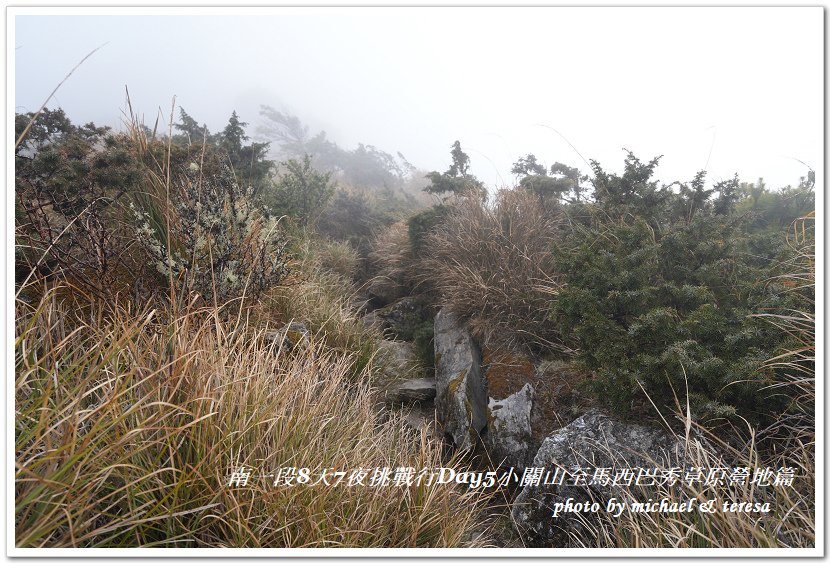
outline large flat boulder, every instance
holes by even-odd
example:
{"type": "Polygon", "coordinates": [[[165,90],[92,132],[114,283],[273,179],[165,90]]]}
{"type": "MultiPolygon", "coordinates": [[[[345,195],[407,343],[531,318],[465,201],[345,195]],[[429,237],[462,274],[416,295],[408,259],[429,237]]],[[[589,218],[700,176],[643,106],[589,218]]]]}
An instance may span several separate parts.
{"type": "Polygon", "coordinates": [[[582,524],[574,513],[561,513],[554,519],[553,514],[554,504],[573,498],[573,502],[597,501],[602,503],[612,496],[618,496],[612,483],[589,484],[595,468],[611,468],[612,475],[619,469],[627,467],[642,468],[666,467],[676,464],[682,450],[678,441],[664,430],[614,420],[596,410],[592,410],[551,434],[543,441],[530,466],[535,468],[542,467],[553,474],[557,468],[571,475],[586,471],[588,478],[576,485],[573,479],[566,479],[559,484],[553,479],[544,479],[538,484],[525,486],[515,500],[512,509],[513,520],[517,530],[529,546],[558,546],[563,544],[569,531],[577,530],[582,524]]]}
{"type": "Polygon", "coordinates": [[[434,326],[434,344],[436,368],[436,408],[439,420],[446,434],[458,449],[472,449],[479,440],[480,433],[487,425],[486,412],[487,396],[481,370],[481,352],[467,329],[461,325],[455,315],[443,308],[435,317],[434,326]]]}
{"type": "Polygon", "coordinates": [[[387,404],[391,406],[415,403],[425,403],[433,400],[436,395],[436,382],[434,378],[416,378],[397,381],[389,385],[384,394],[384,399],[387,404]]]}

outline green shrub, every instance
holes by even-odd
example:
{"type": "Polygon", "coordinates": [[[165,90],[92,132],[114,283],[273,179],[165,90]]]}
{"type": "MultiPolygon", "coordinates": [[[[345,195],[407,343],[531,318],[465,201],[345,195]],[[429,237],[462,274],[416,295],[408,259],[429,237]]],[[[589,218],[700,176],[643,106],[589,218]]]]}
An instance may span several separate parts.
{"type": "Polygon", "coordinates": [[[691,182],[660,186],[652,177],[659,159],[643,164],[629,151],[622,176],[606,172],[594,161],[595,204],[568,206],[570,233],[556,247],[553,259],[565,285],[548,307],[551,317],[585,366],[596,373],[595,392],[622,413],[649,410],[648,399],[661,409],[689,399],[695,414],[702,419],[723,419],[738,415],[759,423],[789,409],[795,396],[774,385],[776,367],[770,362],[787,344],[785,335],[755,315],[797,309],[798,301],[775,276],[777,265],[791,256],[783,229],[774,230],[751,214],[740,214],[735,210],[743,205],[737,177],[706,188],[704,172],[699,172],[691,182]]]}
{"type": "Polygon", "coordinates": [[[564,277],[565,285],[551,305],[551,313],[563,335],[568,334],[581,362],[596,372],[595,391],[622,412],[630,412],[634,402],[643,402],[642,390],[660,407],[673,406],[675,394],[682,402],[688,393],[694,412],[705,418],[721,418],[739,414],[755,421],[786,409],[788,398],[778,390],[767,387],[773,376],[767,362],[783,343],[781,333],[752,315],[755,311],[787,309],[789,298],[780,284],[765,282],[772,275],[775,257],[783,250],[783,234],[776,245],[768,235],[747,233],[744,223],[732,218],[701,213],[690,221],[663,226],[658,232],[642,218],[575,229],[567,243],[560,245],[554,258],[564,277]]]}
{"type": "Polygon", "coordinates": [[[412,252],[416,256],[421,255],[425,249],[425,243],[427,235],[440,224],[446,218],[449,213],[449,206],[440,204],[418,213],[408,219],[408,226],[409,240],[412,252]]]}
{"type": "MultiPolygon", "coordinates": [[[[73,284],[95,294],[105,296],[131,285],[137,264],[129,248],[132,233],[119,216],[119,206],[125,195],[138,188],[141,178],[141,165],[134,156],[129,138],[124,134],[114,135],[106,128],[97,128],[91,124],[81,127],[72,125],[61,110],[46,111],[29,131],[28,135],[15,150],[15,181],[16,203],[15,210],[16,260],[19,284],[23,282],[34,268],[41,275],[71,279],[73,284]]],[[[17,128],[21,133],[33,115],[17,115],[17,128]]]]}
{"type": "Polygon", "coordinates": [[[349,242],[356,248],[360,249],[365,247],[375,229],[388,223],[374,206],[366,194],[361,191],[338,188],[335,193],[322,212],[317,222],[317,228],[318,232],[335,240],[349,242]]]}
{"type": "Polygon", "coordinates": [[[312,158],[306,154],[301,161],[291,159],[282,163],[283,168],[272,188],[263,194],[263,198],[277,216],[286,215],[302,228],[315,225],[316,221],[335,191],[335,186],[331,179],[331,173],[318,171],[312,167],[312,158]]]}

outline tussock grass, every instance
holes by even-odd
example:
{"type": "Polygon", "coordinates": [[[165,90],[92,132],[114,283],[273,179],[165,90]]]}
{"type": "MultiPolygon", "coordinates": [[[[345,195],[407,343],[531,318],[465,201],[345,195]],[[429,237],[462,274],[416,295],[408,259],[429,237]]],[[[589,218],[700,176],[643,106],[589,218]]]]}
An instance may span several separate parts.
{"type": "Polygon", "coordinates": [[[380,296],[390,302],[397,298],[408,294],[412,284],[413,255],[410,243],[408,226],[406,221],[399,221],[392,224],[377,234],[373,240],[368,259],[373,275],[366,285],[368,293],[380,296]]]}
{"type": "Polygon", "coordinates": [[[360,467],[441,466],[440,447],[425,437],[412,434],[395,416],[384,422],[372,403],[367,378],[352,378],[356,355],[332,350],[315,338],[305,350],[292,352],[267,344],[259,327],[212,309],[189,308],[161,323],[153,310],[132,310],[123,306],[66,302],[55,289],[33,304],[16,302],[15,544],[20,547],[199,547],[480,546],[477,497],[450,487],[273,487],[273,478],[256,478],[284,467],[355,469],[360,467]],[[229,488],[229,473],[241,465],[254,470],[247,487],[229,488]]]}
{"type": "Polygon", "coordinates": [[[767,362],[768,366],[776,370],[780,375],[779,380],[772,385],[776,387],[796,390],[795,410],[806,413],[812,417],[815,406],[815,226],[815,211],[794,222],[788,241],[792,250],[792,258],[783,267],[784,272],[773,280],[779,281],[798,297],[798,301],[801,305],[799,309],[781,312],[760,313],[756,316],[766,319],[788,335],[792,342],[787,350],[767,362]]]}
{"type": "Polygon", "coordinates": [[[286,285],[273,288],[264,300],[265,321],[287,322],[292,320],[301,321],[326,346],[336,351],[352,355],[356,359],[352,371],[355,377],[370,375],[364,368],[372,368],[383,336],[379,328],[361,323],[356,310],[356,290],[352,281],[327,267],[325,254],[321,255],[314,239],[306,237],[297,241],[296,260],[292,265],[293,274],[286,285]]]}
{"type": "Polygon", "coordinates": [[[450,208],[449,216],[427,238],[425,256],[418,271],[440,291],[442,303],[462,318],[469,319],[471,329],[484,342],[510,345],[529,345],[562,351],[556,329],[548,319],[549,302],[559,288],[551,251],[562,219],[558,213],[546,209],[535,194],[516,190],[501,190],[492,208],[473,198],[462,199],[450,208]]]}
{"type": "MultiPolygon", "coordinates": [[[[647,487],[639,486],[615,489],[615,497],[629,506],[636,502],[668,500],[677,503],[697,499],[693,511],[685,513],[635,512],[626,509],[618,519],[601,513],[601,518],[592,520],[583,519],[581,529],[570,534],[569,545],[577,547],[706,547],[729,548],[770,547],[815,547],[815,474],[814,435],[805,434],[795,436],[787,451],[774,456],[765,455],[757,449],[754,437],[746,442],[745,447],[737,449],[718,437],[695,425],[697,437],[680,440],[685,445],[686,458],[680,481],[673,485],[647,487]],[[750,476],[746,483],[737,485],[723,484],[710,485],[682,480],[686,468],[701,468],[704,477],[711,469],[723,468],[750,467],[750,476]],[[756,467],[768,467],[774,472],[781,467],[795,468],[793,487],[752,485],[752,475],[756,467]],[[770,513],[722,512],[724,503],[769,503],[770,513]],[[700,513],[697,509],[702,502],[715,500],[713,513],[700,513]]],[[[615,452],[607,452],[613,460],[615,452]]]]}
{"type": "Polygon", "coordinates": [[[360,265],[361,259],[358,253],[350,243],[344,241],[326,240],[322,240],[318,242],[315,251],[321,268],[335,273],[348,280],[354,279],[358,271],[360,265]]]}

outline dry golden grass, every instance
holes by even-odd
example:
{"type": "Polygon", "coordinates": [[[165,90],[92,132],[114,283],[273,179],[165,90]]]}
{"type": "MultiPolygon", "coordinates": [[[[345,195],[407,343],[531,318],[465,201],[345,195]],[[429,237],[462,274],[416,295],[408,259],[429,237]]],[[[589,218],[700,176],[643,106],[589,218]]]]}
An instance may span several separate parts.
{"type": "Polygon", "coordinates": [[[321,268],[335,273],[348,280],[354,279],[359,267],[361,259],[357,252],[350,243],[341,241],[327,240],[319,240],[314,248],[321,268]]]}
{"type": "Polygon", "coordinates": [[[425,256],[418,271],[439,290],[443,303],[461,317],[470,320],[470,327],[481,340],[490,343],[539,346],[551,349],[562,349],[554,326],[547,319],[548,304],[559,288],[553,262],[552,249],[561,219],[555,211],[546,210],[536,196],[525,191],[501,190],[492,208],[473,198],[462,199],[452,207],[449,217],[427,239],[425,256]]]}
{"type": "Polygon", "coordinates": [[[363,369],[378,363],[376,358],[380,341],[383,337],[379,328],[362,323],[355,309],[356,291],[353,282],[327,267],[325,260],[321,255],[314,239],[305,238],[297,241],[297,259],[292,265],[293,272],[287,285],[273,288],[264,299],[262,306],[255,309],[255,313],[260,319],[258,324],[295,321],[303,322],[311,332],[329,348],[342,353],[350,354],[355,360],[352,371],[355,376],[368,374],[363,369]]]}
{"type": "Polygon", "coordinates": [[[370,547],[481,546],[476,496],[448,487],[273,487],[273,478],[255,478],[288,467],[355,469],[362,467],[441,466],[440,446],[407,430],[399,418],[383,421],[372,402],[368,376],[354,378],[356,354],[328,349],[323,339],[315,338],[303,352],[292,352],[266,345],[260,328],[212,309],[188,309],[160,323],[153,311],[63,301],[54,290],[33,305],[17,301],[15,419],[15,542],[18,547],[370,547]],[[242,465],[255,471],[247,487],[229,488],[229,473],[242,465]]]}
{"type": "Polygon", "coordinates": [[[366,283],[366,288],[369,293],[380,296],[390,301],[408,294],[412,284],[413,257],[410,244],[408,228],[406,221],[398,221],[380,232],[373,241],[369,257],[370,268],[375,275],[366,283]]]}
{"type": "Polygon", "coordinates": [[[750,478],[745,484],[735,485],[724,484],[714,485],[681,481],[671,486],[618,488],[614,492],[615,497],[629,506],[635,502],[666,500],[678,503],[697,498],[694,511],[684,513],[634,512],[626,509],[618,519],[604,513],[599,520],[583,520],[583,529],[570,535],[569,545],[579,547],[670,547],[693,548],[704,547],[727,548],[778,547],[810,548],[815,546],[815,452],[814,433],[806,432],[795,435],[787,451],[775,456],[759,454],[753,439],[746,442],[744,447],[739,450],[697,426],[695,436],[680,441],[686,445],[686,468],[701,468],[704,476],[714,468],[750,467],[750,478]],[[752,485],[751,478],[756,467],[769,467],[774,472],[781,467],[795,468],[793,487],[752,485]],[[733,503],[769,503],[770,513],[726,512],[722,510],[725,502],[733,503]],[[696,508],[705,501],[714,501],[715,512],[701,513],[696,508]]]}

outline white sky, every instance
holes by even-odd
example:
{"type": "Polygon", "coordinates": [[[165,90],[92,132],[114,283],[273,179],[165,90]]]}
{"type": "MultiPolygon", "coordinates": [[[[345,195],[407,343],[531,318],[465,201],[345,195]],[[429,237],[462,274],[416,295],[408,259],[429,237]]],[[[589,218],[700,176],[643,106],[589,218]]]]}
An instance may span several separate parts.
{"type": "Polygon", "coordinates": [[[736,171],[744,182],[762,177],[772,187],[796,183],[807,171],[803,161],[819,172],[823,156],[823,8],[550,8],[380,8],[286,9],[235,15],[15,16],[15,109],[33,112],[71,68],[88,52],[106,42],[61,88],[49,107],[62,106],[73,121],[117,125],[124,107],[124,85],[151,127],[159,107],[168,115],[172,97],[192,115],[215,131],[222,128],[233,109],[254,126],[260,103],[288,110],[347,149],[362,141],[392,153],[400,151],[418,168],[446,170],[451,142],[458,138],[472,159],[472,172],[491,185],[514,184],[509,167],[521,156],[531,151],[548,166],[557,160],[587,170],[585,162],[554,129],[560,132],[587,159],[596,159],[608,170],[621,171],[625,146],[643,160],[664,154],[657,174],[663,181],[688,180],[708,163],[710,182],[731,177],[736,171]]]}

